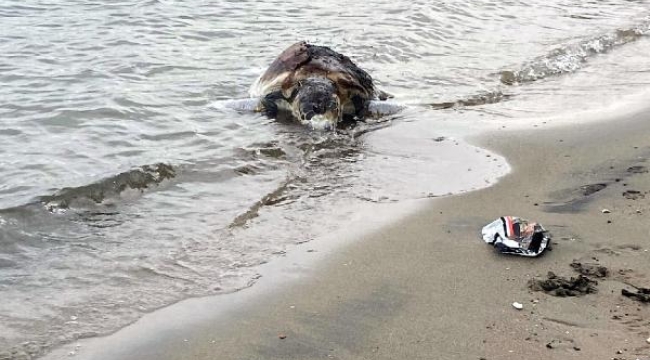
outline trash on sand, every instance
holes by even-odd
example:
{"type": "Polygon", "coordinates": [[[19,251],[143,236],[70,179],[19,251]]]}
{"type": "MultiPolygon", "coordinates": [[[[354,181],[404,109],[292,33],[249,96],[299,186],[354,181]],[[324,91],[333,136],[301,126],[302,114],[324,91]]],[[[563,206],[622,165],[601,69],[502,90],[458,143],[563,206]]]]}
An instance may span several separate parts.
{"type": "Polygon", "coordinates": [[[521,303],[517,302],[513,302],[512,305],[515,309],[520,310],[524,309],[523,308],[523,305],[521,303]]]}
{"type": "Polygon", "coordinates": [[[485,242],[492,245],[502,253],[506,253],[530,257],[535,257],[540,255],[546,250],[550,243],[550,237],[545,229],[540,224],[517,217],[509,216],[504,216],[483,227],[482,232],[482,237],[485,242]]]}
{"type": "Polygon", "coordinates": [[[601,212],[607,214],[607,213],[611,213],[612,212],[608,209],[602,209],[601,212]]]}
{"type": "Polygon", "coordinates": [[[577,296],[597,292],[596,286],[598,282],[582,275],[568,279],[558,276],[552,272],[548,272],[546,280],[542,280],[534,279],[530,280],[528,285],[531,290],[536,291],[543,291],[548,294],[560,297],[573,296],[577,296]]]}
{"type": "Polygon", "coordinates": [[[650,288],[637,288],[637,292],[636,293],[623,289],[621,291],[622,295],[633,299],[644,303],[650,303],[650,288]]]}

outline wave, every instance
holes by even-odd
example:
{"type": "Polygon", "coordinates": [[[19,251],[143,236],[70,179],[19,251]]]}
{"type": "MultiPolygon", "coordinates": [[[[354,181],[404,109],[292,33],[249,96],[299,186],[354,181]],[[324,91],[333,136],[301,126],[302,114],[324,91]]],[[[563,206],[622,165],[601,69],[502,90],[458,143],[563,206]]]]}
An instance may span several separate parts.
{"type": "Polygon", "coordinates": [[[647,35],[650,31],[650,22],[644,22],[642,24],[625,29],[620,29],[613,32],[588,39],[577,43],[564,46],[555,49],[547,54],[522,65],[521,69],[511,70],[504,70],[499,73],[501,83],[508,85],[513,85],[532,82],[549,77],[577,71],[587,62],[592,58],[600,54],[606,53],[622,45],[633,42],[647,35]]]}
{"type": "Polygon", "coordinates": [[[142,191],[154,185],[158,185],[165,180],[174,178],[177,173],[176,169],[168,164],[159,163],[151,165],[147,165],[106,178],[94,183],[85,186],[64,188],[52,195],[39,197],[37,201],[45,205],[48,210],[55,211],[58,209],[66,209],[70,207],[72,203],[78,200],[90,200],[96,203],[100,203],[106,199],[118,196],[126,190],[130,189],[142,191]]]}
{"type": "Polygon", "coordinates": [[[452,108],[467,107],[478,106],[498,103],[508,99],[514,95],[504,93],[500,91],[492,91],[468,96],[457,100],[444,102],[425,104],[429,107],[435,110],[439,110],[452,108]]]}

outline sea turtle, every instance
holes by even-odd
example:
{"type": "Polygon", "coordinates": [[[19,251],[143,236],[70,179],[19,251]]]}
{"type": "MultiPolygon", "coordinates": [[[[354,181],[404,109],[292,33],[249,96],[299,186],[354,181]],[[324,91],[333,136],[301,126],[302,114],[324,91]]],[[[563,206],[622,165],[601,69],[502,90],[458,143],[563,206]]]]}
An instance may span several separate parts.
{"type": "Polygon", "coordinates": [[[392,97],[377,88],[370,75],[359,67],[349,58],[327,47],[310,44],[306,42],[298,42],[289,47],[281,53],[251,87],[250,92],[251,99],[232,101],[228,106],[233,108],[260,111],[273,118],[291,118],[314,129],[333,130],[339,122],[346,120],[359,120],[371,115],[384,115],[399,111],[403,107],[382,100],[392,97]]]}

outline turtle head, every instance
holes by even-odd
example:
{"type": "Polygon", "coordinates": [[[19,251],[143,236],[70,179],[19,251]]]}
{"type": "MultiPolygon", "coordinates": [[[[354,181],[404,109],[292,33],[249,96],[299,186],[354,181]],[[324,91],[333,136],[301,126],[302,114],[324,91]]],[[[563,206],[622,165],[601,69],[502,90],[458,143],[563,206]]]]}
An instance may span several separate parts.
{"type": "Polygon", "coordinates": [[[298,84],[297,91],[292,103],[292,111],[294,116],[303,124],[307,125],[316,130],[334,130],[341,117],[340,99],[337,94],[335,84],[331,81],[324,78],[311,78],[302,80],[298,84]]]}

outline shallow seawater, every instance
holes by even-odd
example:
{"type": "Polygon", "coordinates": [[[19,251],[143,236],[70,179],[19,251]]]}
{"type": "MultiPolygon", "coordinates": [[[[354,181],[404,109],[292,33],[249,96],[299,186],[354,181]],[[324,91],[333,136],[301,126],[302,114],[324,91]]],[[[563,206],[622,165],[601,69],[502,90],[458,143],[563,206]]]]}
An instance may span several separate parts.
{"type": "Polygon", "coordinates": [[[78,339],[110,333],[151,311],[189,297],[232,292],[255,283],[257,266],[272,260],[298,244],[344,228],[349,221],[372,216],[369,206],[414,201],[487,187],[509,170],[503,158],[466,143],[462,137],[497,124],[528,125],[534,119],[619,106],[650,87],[649,51],[650,5],[642,1],[440,1],[378,1],[351,3],[337,0],[308,5],[299,1],[43,1],[4,1],[0,11],[0,179],[0,357],[21,359],[39,356],[57,345],[78,339]],[[322,133],[215,106],[220,101],[245,97],[249,86],[284,47],[301,40],[326,45],[349,56],[399,102],[410,106],[404,112],[333,133],[322,133]]]}

